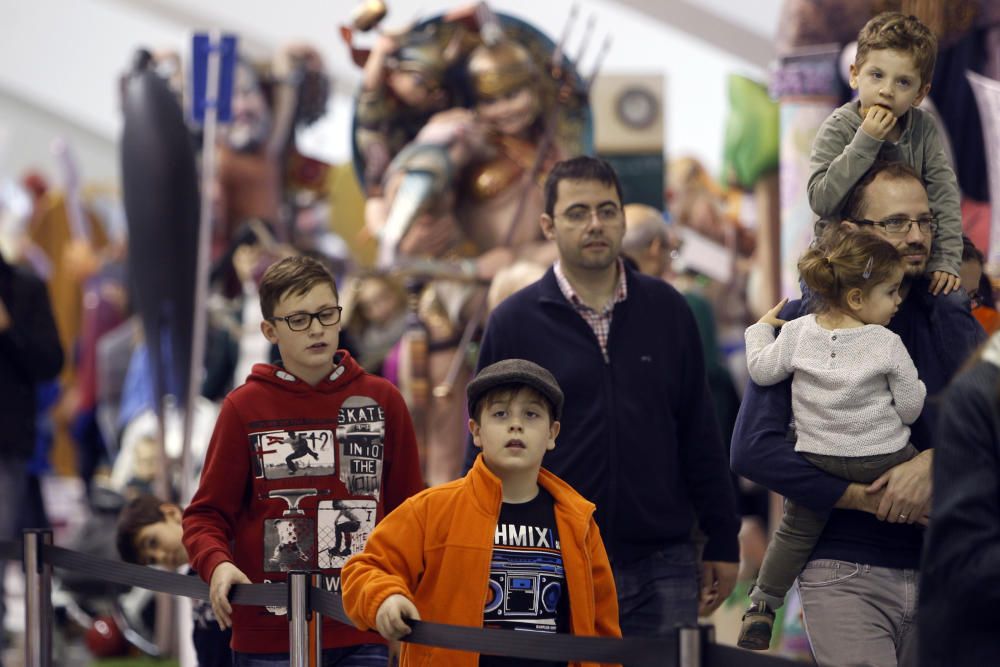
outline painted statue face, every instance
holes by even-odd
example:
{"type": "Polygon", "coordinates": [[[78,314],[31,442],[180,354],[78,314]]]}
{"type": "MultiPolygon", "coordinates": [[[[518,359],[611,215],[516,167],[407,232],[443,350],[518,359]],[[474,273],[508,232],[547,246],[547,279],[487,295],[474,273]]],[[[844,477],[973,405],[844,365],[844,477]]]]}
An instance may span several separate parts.
{"type": "Polygon", "coordinates": [[[538,97],[530,87],[526,86],[511,91],[504,95],[492,98],[482,98],[477,102],[476,111],[482,120],[500,134],[511,136],[521,135],[532,126],[540,111],[540,103],[538,97]]]}
{"type": "Polygon", "coordinates": [[[234,151],[253,151],[265,143],[270,133],[272,121],[271,112],[256,75],[248,65],[241,63],[237,66],[232,101],[232,120],[225,133],[227,143],[234,151]]]}

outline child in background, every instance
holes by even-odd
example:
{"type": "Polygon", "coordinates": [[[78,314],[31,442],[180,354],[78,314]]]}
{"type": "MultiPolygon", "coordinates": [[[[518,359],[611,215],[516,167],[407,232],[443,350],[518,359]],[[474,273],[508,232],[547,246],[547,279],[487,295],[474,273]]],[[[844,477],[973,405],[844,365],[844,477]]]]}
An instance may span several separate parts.
{"type": "Polygon", "coordinates": [[[963,241],[962,262],[960,271],[961,281],[961,286],[969,295],[972,302],[972,314],[990,336],[1000,328],[1000,314],[996,309],[992,285],[989,277],[984,271],[985,258],[982,253],[967,236],[963,235],[963,241]]]}
{"type": "MultiPolygon", "coordinates": [[[[469,430],[481,452],[466,477],[427,490],[409,499],[375,529],[362,554],[353,556],[342,571],[345,610],[359,628],[375,628],[385,639],[399,639],[409,633],[408,619],[527,632],[620,637],[616,592],[608,558],[594,516],[595,506],[541,466],[543,455],[555,447],[564,396],[551,372],[522,359],[508,359],[483,368],[468,386],[469,430]],[[507,581],[531,582],[532,591],[507,581]]],[[[401,665],[447,665],[455,667],[532,665],[554,667],[553,663],[452,651],[404,642],[401,665]]]]}
{"type": "MultiPolygon", "coordinates": [[[[808,250],[797,263],[801,276],[819,306],[814,313],[786,322],[777,318],[784,300],[745,331],[748,367],[752,380],[765,387],[792,377],[792,407],[797,436],[795,450],[825,472],[869,485],[891,468],[917,455],[908,427],[922,412],[926,389],[900,337],[885,327],[898,309],[905,265],[896,247],[871,233],[829,231],[821,242],[808,250]]],[[[783,518],[769,545],[741,627],[738,646],[761,651],[769,647],[776,608],[782,607],[785,595],[804,568],[824,528],[828,517],[786,499],[783,518]]],[[[922,511],[892,517],[888,520],[911,523],[923,520],[922,511]]]]}
{"type": "MultiPolygon", "coordinates": [[[[850,86],[859,91],[859,99],[845,104],[833,112],[821,126],[814,141],[810,158],[811,173],[807,188],[811,208],[820,217],[815,234],[819,237],[824,219],[838,217],[850,191],[877,159],[904,162],[912,167],[925,183],[932,211],[938,222],[926,271],[931,277],[930,292],[947,294],[958,287],[962,247],[961,234],[960,192],[955,174],[931,115],[917,107],[930,91],[937,50],[937,40],[933,33],[915,17],[895,12],[886,12],[873,17],[858,34],[856,60],[850,67],[850,86]]],[[[852,221],[859,224],[880,224],[889,232],[907,228],[908,220],[852,221]]]]}
{"type": "MultiPolygon", "coordinates": [[[[158,566],[174,572],[183,567],[191,574],[196,573],[188,567],[188,556],[182,542],[181,508],[175,504],[165,502],[152,495],[143,494],[128,502],[120,511],[116,531],[116,542],[119,553],[123,561],[134,564],[158,566]]],[[[199,667],[232,667],[232,657],[229,645],[231,638],[231,629],[219,629],[209,601],[192,599],[192,639],[199,667]]]]}

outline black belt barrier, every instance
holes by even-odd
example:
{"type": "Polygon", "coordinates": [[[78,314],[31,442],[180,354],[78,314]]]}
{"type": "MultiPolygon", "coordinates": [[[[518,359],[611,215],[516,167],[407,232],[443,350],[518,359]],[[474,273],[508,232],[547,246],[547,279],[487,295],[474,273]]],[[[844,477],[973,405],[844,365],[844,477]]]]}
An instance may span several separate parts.
{"type": "MultiPolygon", "coordinates": [[[[567,662],[623,663],[640,667],[669,667],[677,663],[678,637],[620,639],[552,634],[525,633],[441,624],[422,621],[410,621],[412,631],[403,641],[443,648],[514,657],[567,662]]],[[[198,578],[90,555],[46,544],[41,547],[41,560],[55,567],[82,573],[97,579],[179,596],[204,600],[209,600],[209,586],[198,578]]],[[[708,667],[793,667],[802,663],[703,641],[702,664],[708,667]]],[[[288,602],[288,586],[284,583],[238,584],[232,587],[229,600],[234,604],[261,606],[285,606],[288,602]]],[[[309,596],[309,607],[326,617],[350,625],[339,595],[313,586],[309,596]]],[[[0,560],[22,560],[22,544],[18,542],[0,542],[0,560]]]]}

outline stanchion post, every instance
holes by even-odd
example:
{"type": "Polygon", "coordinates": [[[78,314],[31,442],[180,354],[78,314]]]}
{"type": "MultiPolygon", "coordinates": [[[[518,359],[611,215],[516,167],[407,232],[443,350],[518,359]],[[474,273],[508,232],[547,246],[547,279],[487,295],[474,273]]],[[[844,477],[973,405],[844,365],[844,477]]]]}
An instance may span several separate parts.
{"type": "MultiPolygon", "coordinates": [[[[318,612],[310,609],[307,630],[310,648],[309,655],[310,667],[317,667],[322,664],[322,615],[318,612]]],[[[309,577],[309,583],[312,588],[319,588],[322,574],[318,571],[312,571],[309,577]]]]}
{"type": "Polygon", "coordinates": [[[290,667],[316,667],[320,664],[322,652],[321,625],[320,615],[313,612],[310,606],[310,588],[319,583],[319,573],[314,571],[290,571],[287,578],[288,594],[289,648],[290,667]]]}
{"type": "Polygon", "coordinates": [[[52,531],[44,529],[24,530],[23,539],[23,557],[25,576],[25,667],[52,667],[52,628],[53,618],[51,602],[51,566],[42,559],[43,545],[52,545],[52,531]]]}
{"type": "Polygon", "coordinates": [[[301,571],[290,571],[287,576],[288,596],[287,614],[289,625],[289,667],[308,667],[307,617],[308,611],[308,573],[301,571]]]}
{"type": "Polygon", "coordinates": [[[678,628],[678,659],[677,663],[678,667],[701,667],[702,652],[701,649],[701,632],[697,626],[685,626],[678,628]]]}

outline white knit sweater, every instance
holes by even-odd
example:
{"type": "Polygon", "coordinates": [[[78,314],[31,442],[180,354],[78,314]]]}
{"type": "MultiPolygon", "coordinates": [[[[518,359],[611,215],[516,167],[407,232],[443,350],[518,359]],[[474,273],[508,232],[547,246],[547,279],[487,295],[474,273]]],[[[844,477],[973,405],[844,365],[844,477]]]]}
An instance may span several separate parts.
{"type": "Polygon", "coordinates": [[[927,391],[900,337],[883,326],[867,325],[856,328],[828,330],[818,325],[815,315],[807,315],[788,322],[775,340],[773,326],[760,323],[750,326],[745,333],[748,368],[753,381],[762,386],[776,384],[792,375],[792,404],[797,433],[796,451],[844,457],[859,457],[893,453],[903,448],[909,442],[909,426],[920,414],[927,391]]]}

